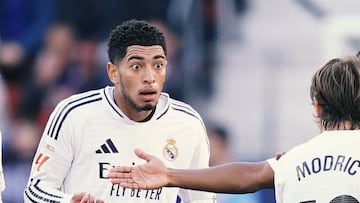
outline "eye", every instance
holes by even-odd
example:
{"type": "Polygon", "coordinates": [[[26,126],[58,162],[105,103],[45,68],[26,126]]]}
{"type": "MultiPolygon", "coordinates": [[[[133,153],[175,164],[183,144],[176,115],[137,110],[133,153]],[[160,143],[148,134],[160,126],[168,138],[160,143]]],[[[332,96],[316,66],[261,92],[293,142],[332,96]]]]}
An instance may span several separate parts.
{"type": "Polygon", "coordinates": [[[159,63],[155,64],[155,66],[156,69],[160,69],[164,66],[163,65],[162,63],[159,63]]]}
{"type": "Polygon", "coordinates": [[[142,67],[138,64],[135,64],[131,65],[131,67],[133,70],[137,70],[141,68],[142,67]]]}

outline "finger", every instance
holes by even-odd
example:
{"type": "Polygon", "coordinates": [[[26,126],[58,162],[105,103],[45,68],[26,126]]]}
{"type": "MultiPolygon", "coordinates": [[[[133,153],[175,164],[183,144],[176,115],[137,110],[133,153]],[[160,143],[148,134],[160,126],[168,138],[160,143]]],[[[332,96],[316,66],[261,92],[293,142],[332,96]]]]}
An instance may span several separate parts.
{"type": "Polygon", "coordinates": [[[278,160],[287,152],[277,152],[275,155],[276,160],[278,160]]]}
{"type": "Polygon", "coordinates": [[[132,178],[113,178],[112,180],[111,178],[111,183],[114,184],[126,183],[133,184],[134,182],[132,178]]]}
{"type": "Polygon", "coordinates": [[[84,195],[80,202],[81,203],[88,203],[90,198],[89,196],[91,195],[87,194],[85,195],[84,195]]]}
{"type": "Polygon", "coordinates": [[[123,178],[112,178],[111,181],[112,184],[118,184],[124,182],[128,182],[128,180],[123,178]]]}
{"type": "Polygon", "coordinates": [[[112,171],[114,172],[109,172],[108,177],[109,178],[113,179],[124,178],[132,178],[132,176],[130,172],[116,172],[112,171]]]}
{"type": "Polygon", "coordinates": [[[95,203],[95,197],[91,195],[89,195],[89,201],[87,202],[91,203],[95,203]]]}
{"type": "Polygon", "coordinates": [[[84,196],[85,195],[87,194],[83,192],[82,193],[74,194],[72,198],[73,201],[76,202],[80,202],[84,196]]]}
{"type": "Polygon", "coordinates": [[[153,156],[150,155],[137,148],[136,150],[135,148],[135,154],[140,158],[147,161],[148,162],[150,161],[153,156]]]}
{"type": "Polygon", "coordinates": [[[132,168],[131,166],[118,166],[113,168],[109,171],[112,172],[116,172],[114,173],[118,172],[122,172],[120,173],[124,172],[127,173],[131,172],[132,168]]]}
{"type": "Polygon", "coordinates": [[[95,202],[96,203],[104,203],[104,200],[100,199],[96,199],[95,202]]]}
{"type": "Polygon", "coordinates": [[[139,185],[136,183],[122,182],[118,184],[122,187],[125,188],[139,189],[139,185]]]}

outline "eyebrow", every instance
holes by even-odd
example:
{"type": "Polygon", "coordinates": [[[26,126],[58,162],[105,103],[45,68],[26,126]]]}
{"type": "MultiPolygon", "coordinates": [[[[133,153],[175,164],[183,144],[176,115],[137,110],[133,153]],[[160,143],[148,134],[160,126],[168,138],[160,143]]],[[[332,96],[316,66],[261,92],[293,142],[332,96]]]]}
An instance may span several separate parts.
{"type": "Polygon", "coordinates": [[[157,55],[152,58],[154,59],[160,59],[160,58],[164,59],[166,58],[162,55],[157,55]]]}
{"type": "MultiPolygon", "coordinates": [[[[140,56],[135,56],[137,55],[129,57],[127,61],[134,60],[132,59],[139,60],[144,60],[144,57],[140,56]]],[[[162,55],[156,55],[152,58],[155,59],[160,59],[160,58],[164,59],[166,58],[162,55]]]]}

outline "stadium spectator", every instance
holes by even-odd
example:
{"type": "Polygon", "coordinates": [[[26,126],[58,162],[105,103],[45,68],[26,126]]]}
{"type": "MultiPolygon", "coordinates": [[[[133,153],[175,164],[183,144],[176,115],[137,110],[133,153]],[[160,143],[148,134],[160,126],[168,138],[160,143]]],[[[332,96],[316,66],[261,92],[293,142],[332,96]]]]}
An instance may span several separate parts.
{"type": "Polygon", "coordinates": [[[58,23],[53,23],[48,29],[45,36],[43,45],[35,60],[33,71],[31,75],[26,82],[24,86],[20,104],[20,117],[27,118],[33,120],[37,120],[40,126],[45,127],[46,120],[57,103],[61,100],[77,92],[77,88],[79,85],[79,72],[77,69],[74,51],[76,44],[72,28],[68,24],[58,23]]]}

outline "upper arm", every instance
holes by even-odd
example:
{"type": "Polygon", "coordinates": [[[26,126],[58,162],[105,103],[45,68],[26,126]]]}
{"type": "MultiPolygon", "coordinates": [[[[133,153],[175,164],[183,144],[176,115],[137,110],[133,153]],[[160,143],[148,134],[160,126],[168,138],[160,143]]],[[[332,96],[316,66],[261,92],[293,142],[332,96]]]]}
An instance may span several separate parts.
{"type": "Polygon", "coordinates": [[[217,178],[217,183],[221,183],[222,186],[217,186],[216,191],[224,193],[232,193],[237,194],[250,193],[255,192],[259,190],[264,189],[274,188],[274,171],[266,160],[261,162],[235,162],[218,166],[212,167],[213,171],[212,177],[217,178]]]}
{"type": "Polygon", "coordinates": [[[257,182],[259,186],[259,189],[272,188],[274,188],[274,171],[270,165],[267,161],[263,161],[258,164],[258,173],[256,173],[257,175],[257,182]]]}

